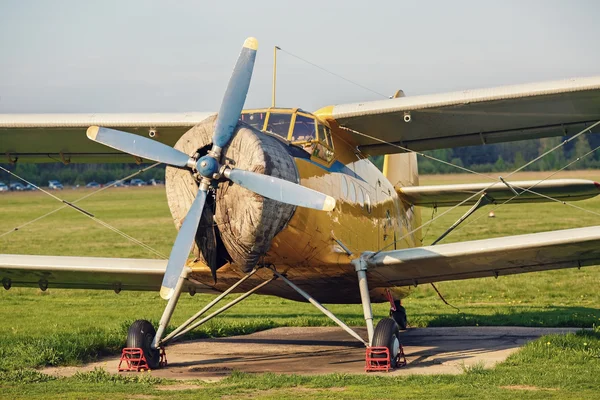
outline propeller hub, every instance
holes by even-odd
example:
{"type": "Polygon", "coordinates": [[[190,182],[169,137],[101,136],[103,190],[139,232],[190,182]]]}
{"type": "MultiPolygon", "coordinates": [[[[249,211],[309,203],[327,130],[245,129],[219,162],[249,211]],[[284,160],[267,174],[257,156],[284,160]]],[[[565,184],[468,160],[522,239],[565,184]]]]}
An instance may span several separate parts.
{"type": "Polygon", "coordinates": [[[212,178],[214,174],[219,173],[219,164],[217,160],[209,155],[205,155],[199,159],[196,163],[196,169],[203,177],[208,178],[212,178]]]}

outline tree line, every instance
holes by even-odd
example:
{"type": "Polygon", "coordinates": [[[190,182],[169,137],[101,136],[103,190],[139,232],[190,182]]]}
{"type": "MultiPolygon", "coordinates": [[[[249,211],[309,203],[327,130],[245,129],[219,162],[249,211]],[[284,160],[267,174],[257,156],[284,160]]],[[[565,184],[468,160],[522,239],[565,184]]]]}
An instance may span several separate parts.
{"type": "MultiPolygon", "coordinates": [[[[10,171],[39,186],[47,186],[49,180],[57,180],[66,185],[84,185],[90,182],[95,182],[104,184],[110,181],[122,179],[150,165],[148,164],[138,165],[134,163],[132,164],[72,164],[64,165],[61,163],[30,164],[17,162],[17,165],[2,164],[2,166],[10,171]]],[[[134,177],[147,181],[151,179],[164,180],[165,172],[165,165],[160,165],[143,172],[134,177]]],[[[0,181],[5,183],[20,182],[20,180],[9,174],[0,170],[0,181]]]]}
{"type": "MultiPolygon", "coordinates": [[[[434,150],[422,152],[425,154],[443,161],[479,172],[502,172],[516,169],[552,149],[569,138],[563,137],[551,137],[541,139],[515,142],[434,150]]],[[[567,169],[600,169],[600,149],[584,157],[587,153],[600,146],[600,134],[584,134],[551,152],[529,166],[524,170],[531,171],[548,171],[561,169],[571,162],[574,163],[567,169]]],[[[419,174],[428,174],[461,173],[461,169],[418,155],[419,174]]],[[[373,161],[381,170],[383,163],[383,156],[373,157],[373,161]]]]}
{"type": "MultiPolygon", "coordinates": [[[[517,142],[434,150],[423,152],[428,155],[447,162],[479,172],[502,172],[518,168],[565,141],[566,137],[551,137],[542,139],[517,142]]],[[[49,180],[57,180],[67,185],[84,185],[93,181],[103,184],[113,180],[122,179],[149,165],[125,164],[74,164],[64,165],[60,163],[48,164],[35,164],[17,163],[16,165],[4,164],[0,165],[37,185],[46,186],[49,180]]],[[[584,158],[583,156],[600,145],[600,134],[584,134],[558,148],[531,165],[525,170],[536,171],[547,171],[560,169],[573,161],[569,169],[600,169],[600,151],[595,151],[584,158]]],[[[462,172],[458,169],[431,159],[418,156],[419,174],[441,174],[462,172]]],[[[164,180],[165,166],[161,165],[135,176],[144,180],[155,179],[164,180]]],[[[0,181],[7,183],[16,182],[19,180],[0,170],[0,181]]],[[[372,157],[373,162],[381,169],[383,164],[383,156],[372,157]]]]}

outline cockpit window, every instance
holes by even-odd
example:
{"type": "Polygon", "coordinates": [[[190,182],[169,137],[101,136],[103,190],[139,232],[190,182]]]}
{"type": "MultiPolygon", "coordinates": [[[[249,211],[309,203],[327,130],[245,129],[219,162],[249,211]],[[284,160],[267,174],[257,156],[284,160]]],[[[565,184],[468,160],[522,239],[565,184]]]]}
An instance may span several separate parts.
{"type": "Polygon", "coordinates": [[[334,159],[333,144],[330,128],[316,117],[299,109],[284,109],[270,108],[272,109],[247,110],[242,113],[240,120],[256,129],[274,134],[292,142],[295,145],[306,151],[312,157],[317,158],[327,163],[331,163],[334,159]]]}
{"type": "Polygon", "coordinates": [[[302,142],[315,140],[315,132],[316,134],[315,126],[315,122],[314,118],[312,118],[298,114],[297,114],[292,137],[292,142],[302,142]]]}
{"type": "Polygon", "coordinates": [[[268,121],[266,130],[270,132],[274,133],[286,139],[287,139],[291,120],[292,114],[288,114],[278,113],[271,112],[268,121]]]}
{"type": "Polygon", "coordinates": [[[266,114],[265,112],[257,112],[255,113],[247,113],[241,114],[241,120],[247,124],[251,125],[254,129],[262,130],[264,125],[266,114]]]}
{"type": "Polygon", "coordinates": [[[325,128],[325,132],[327,140],[327,143],[329,147],[333,149],[333,141],[331,136],[331,132],[330,128],[326,127],[325,128]]]}

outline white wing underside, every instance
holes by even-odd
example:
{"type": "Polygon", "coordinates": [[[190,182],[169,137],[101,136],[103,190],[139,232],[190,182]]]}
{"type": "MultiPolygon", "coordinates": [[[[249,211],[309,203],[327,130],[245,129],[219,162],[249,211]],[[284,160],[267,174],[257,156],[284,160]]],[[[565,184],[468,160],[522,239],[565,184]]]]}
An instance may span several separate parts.
{"type": "MultiPolygon", "coordinates": [[[[1,254],[0,259],[0,280],[5,285],[29,287],[46,287],[54,288],[91,289],[156,291],[160,289],[167,262],[166,260],[88,257],[54,256],[22,255],[1,254]]],[[[186,292],[192,287],[198,292],[215,293],[216,291],[211,287],[192,280],[187,280],[184,286],[186,292]]]]}
{"type": "Polygon", "coordinates": [[[404,152],[399,148],[386,143],[392,143],[415,151],[485,144],[573,134],[600,120],[600,76],[555,81],[428,95],[403,97],[386,100],[338,105],[333,108],[332,117],[343,127],[349,128],[348,135],[363,151],[371,155],[404,152]],[[405,114],[411,114],[411,123],[404,122],[405,114]],[[375,137],[369,138],[351,131],[355,131],[375,137]]]}
{"type": "Polygon", "coordinates": [[[368,266],[368,271],[395,286],[402,286],[433,282],[505,275],[556,269],[581,267],[600,264],[600,226],[589,227],[513,236],[424,247],[375,253],[366,253],[362,255],[368,266]]]}
{"type": "Polygon", "coordinates": [[[215,114],[213,113],[146,113],[142,114],[0,114],[0,154],[8,156],[12,160],[18,159],[22,162],[47,162],[66,161],[75,163],[136,162],[145,161],[92,141],[87,138],[86,131],[89,126],[96,125],[146,136],[152,129],[155,133],[154,140],[173,146],[183,133],[200,122],[215,114]]]}
{"type": "MultiPolygon", "coordinates": [[[[391,286],[405,286],[433,282],[514,274],[555,269],[580,267],[600,264],[600,226],[447,244],[375,253],[365,253],[361,256],[367,263],[368,273],[391,286]]],[[[0,255],[0,280],[4,285],[35,287],[46,285],[51,288],[69,288],[155,291],[159,289],[167,261],[142,259],[13,255],[0,255]]],[[[210,286],[191,280],[185,285],[194,287],[197,292],[214,292],[210,286]]],[[[210,277],[208,269],[205,276],[210,277]]]]}

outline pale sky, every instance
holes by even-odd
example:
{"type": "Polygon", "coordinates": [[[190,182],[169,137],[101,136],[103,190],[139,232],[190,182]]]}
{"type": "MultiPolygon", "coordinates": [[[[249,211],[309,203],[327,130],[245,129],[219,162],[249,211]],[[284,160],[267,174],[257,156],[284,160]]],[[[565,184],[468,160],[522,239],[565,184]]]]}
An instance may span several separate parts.
{"type": "MultiPolygon", "coordinates": [[[[0,113],[17,112],[148,112],[217,111],[242,42],[249,35],[259,39],[259,52],[246,108],[270,106],[273,45],[275,45],[380,93],[391,95],[399,88],[412,95],[600,74],[600,2],[593,0],[552,1],[465,1],[335,1],[331,0],[275,1],[129,1],[123,0],[67,1],[0,0],[0,113]]],[[[325,105],[382,99],[377,95],[332,76],[285,53],[278,53],[278,106],[299,107],[312,111],[325,105]]]]}

